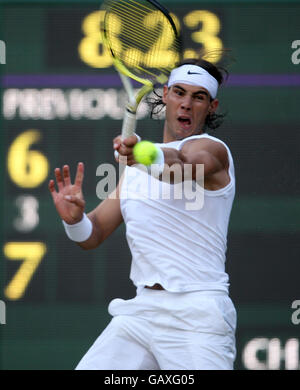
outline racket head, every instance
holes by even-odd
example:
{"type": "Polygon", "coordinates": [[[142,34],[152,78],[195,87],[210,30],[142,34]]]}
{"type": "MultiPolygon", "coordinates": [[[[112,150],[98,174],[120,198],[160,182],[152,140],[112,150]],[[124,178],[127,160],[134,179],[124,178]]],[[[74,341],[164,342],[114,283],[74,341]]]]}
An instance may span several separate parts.
{"type": "Polygon", "coordinates": [[[167,9],[161,5],[155,0],[104,0],[101,7],[105,12],[104,20],[102,29],[105,43],[109,49],[113,57],[115,66],[119,72],[143,84],[151,86],[158,84],[164,84],[167,80],[171,71],[181,58],[181,38],[174,22],[167,9]]]}

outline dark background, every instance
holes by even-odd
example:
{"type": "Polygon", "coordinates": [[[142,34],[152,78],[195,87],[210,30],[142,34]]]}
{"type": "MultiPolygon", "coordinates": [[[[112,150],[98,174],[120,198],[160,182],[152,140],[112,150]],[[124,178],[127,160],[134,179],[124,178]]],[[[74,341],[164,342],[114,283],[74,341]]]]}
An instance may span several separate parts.
{"type": "MultiPolygon", "coordinates": [[[[121,119],[113,119],[108,107],[101,118],[89,119],[85,110],[76,118],[69,113],[48,119],[26,115],[20,107],[9,117],[7,107],[14,104],[8,97],[12,90],[31,93],[57,89],[66,97],[76,89],[84,93],[97,89],[109,94],[120,90],[121,84],[113,67],[101,67],[101,57],[96,68],[86,63],[79,54],[79,45],[83,38],[82,25],[90,14],[98,10],[98,1],[57,1],[49,2],[1,1],[0,6],[0,39],[6,43],[6,65],[0,65],[1,106],[0,139],[1,164],[0,169],[1,200],[0,245],[0,299],[6,303],[6,324],[0,325],[0,369],[72,369],[110,320],[106,305],[115,297],[129,298],[134,296],[135,290],[129,279],[130,257],[123,225],[97,250],[86,252],[67,239],[47,188],[55,167],[69,163],[73,177],[78,160],[85,163],[84,193],[88,212],[100,202],[96,195],[96,186],[101,178],[96,176],[96,169],[102,163],[113,163],[112,140],[120,131],[121,119]],[[49,165],[44,179],[37,185],[28,189],[18,185],[11,177],[7,159],[15,139],[30,129],[36,129],[42,138],[29,147],[43,154],[49,165]],[[5,288],[14,278],[22,262],[7,258],[4,247],[11,242],[43,242],[48,249],[21,296],[16,299],[8,295],[5,288]],[[32,195],[38,203],[39,222],[25,233],[14,224],[21,212],[15,201],[22,195],[32,195]]],[[[300,66],[292,63],[292,41],[300,39],[299,2],[195,1],[163,1],[163,4],[179,18],[183,30],[185,47],[197,50],[203,46],[193,40],[193,33],[204,28],[200,20],[194,29],[187,26],[184,18],[189,12],[200,10],[210,11],[220,20],[221,28],[217,35],[225,48],[230,48],[235,59],[228,64],[230,77],[219,93],[220,111],[229,112],[222,127],[211,133],[225,141],[231,149],[235,163],[237,188],[228,235],[227,270],[230,276],[230,293],[238,312],[236,369],[299,369],[299,326],[292,323],[292,302],[300,298],[299,279],[300,228],[299,137],[300,66]],[[253,343],[257,346],[254,353],[249,348],[253,343]]],[[[161,142],[163,122],[146,117],[138,122],[138,132],[144,139],[161,142]]],[[[29,101],[19,103],[24,109],[40,106],[40,100],[29,101]]],[[[28,165],[18,175],[31,174],[28,165]]],[[[95,53],[102,54],[102,46],[97,44],[95,53]]],[[[117,103],[122,109],[122,100],[117,103]]]]}

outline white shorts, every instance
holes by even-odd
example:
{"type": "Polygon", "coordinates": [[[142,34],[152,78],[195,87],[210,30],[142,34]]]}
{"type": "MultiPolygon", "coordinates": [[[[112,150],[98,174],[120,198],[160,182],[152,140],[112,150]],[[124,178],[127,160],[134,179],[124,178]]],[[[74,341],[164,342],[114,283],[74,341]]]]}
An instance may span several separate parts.
{"type": "Polygon", "coordinates": [[[165,290],[154,290],[144,288],[131,300],[115,299],[109,304],[109,313],[114,317],[106,328],[84,356],[75,369],[80,370],[219,370],[232,370],[236,354],[235,345],[236,312],[233,303],[227,294],[219,292],[199,292],[171,293],[165,290]]]}

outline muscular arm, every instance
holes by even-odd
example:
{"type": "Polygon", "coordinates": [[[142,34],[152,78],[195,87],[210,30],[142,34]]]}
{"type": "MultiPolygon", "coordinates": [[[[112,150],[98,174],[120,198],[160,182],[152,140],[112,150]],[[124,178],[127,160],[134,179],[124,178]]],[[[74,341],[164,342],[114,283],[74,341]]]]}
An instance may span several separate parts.
{"type": "MultiPolygon", "coordinates": [[[[227,185],[230,180],[228,172],[229,164],[227,151],[224,145],[218,142],[205,138],[187,141],[179,151],[175,149],[162,147],[164,154],[165,163],[170,167],[175,164],[181,168],[182,177],[178,179],[182,180],[187,179],[183,174],[184,170],[184,164],[191,164],[192,168],[192,177],[189,179],[196,180],[197,164],[204,164],[204,188],[211,190],[217,190],[227,185]]],[[[126,139],[122,142],[120,137],[116,137],[114,141],[114,148],[119,151],[120,154],[127,157],[127,165],[134,165],[136,162],[133,157],[132,150],[137,141],[135,136],[126,139]]],[[[173,183],[173,175],[171,171],[170,179],[173,183]]],[[[159,176],[162,180],[163,175],[159,176]]]]}
{"type": "Polygon", "coordinates": [[[182,168],[182,172],[185,164],[191,164],[192,168],[192,179],[196,180],[196,164],[204,164],[204,176],[205,186],[209,189],[217,189],[225,186],[229,181],[228,169],[229,165],[228,156],[225,146],[218,142],[208,139],[201,139],[199,140],[192,140],[185,143],[180,151],[170,148],[163,148],[165,160],[165,162],[168,166],[172,166],[174,164],[179,164],[182,168]]]}
{"type": "Polygon", "coordinates": [[[228,158],[226,149],[221,143],[217,142],[207,139],[201,139],[199,140],[193,140],[186,142],[183,146],[181,150],[177,150],[172,148],[163,148],[165,160],[165,163],[170,166],[177,163],[183,166],[183,164],[191,164],[195,168],[196,164],[204,164],[204,175],[209,176],[215,173],[228,167],[228,158]]]}
{"type": "Polygon", "coordinates": [[[121,213],[120,204],[119,192],[120,188],[120,182],[116,189],[111,193],[109,197],[101,202],[94,210],[87,214],[88,218],[92,221],[93,226],[93,230],[91,235],[88,240],[78,243],[80,247],[87,250],[96,248],[117,229],[119,225],[123,222],[123,218],[121,213]]]}

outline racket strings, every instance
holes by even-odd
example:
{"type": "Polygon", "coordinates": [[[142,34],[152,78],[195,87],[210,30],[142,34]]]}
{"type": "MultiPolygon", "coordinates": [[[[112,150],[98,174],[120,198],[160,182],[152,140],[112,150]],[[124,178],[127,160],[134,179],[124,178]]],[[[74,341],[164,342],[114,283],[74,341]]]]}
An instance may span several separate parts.
{"type": "Polygon", "coordinates": [[[104,29],[109,46],[114,56],[126,66],[131,72],[139,77],[151,78],[155,80],[163,74],[167,75],[172,69],[179,58],[180,46],[176,29],[171,23],[167,16],[157,8],[148,2],[131,0],[107,0],[104,6],[106,13],[104,21],[104,29]]]}
{"type": "Polygon", "coordinates": [[[149,7],[149,4],[151,3],[147,3],[147,7],[142,1],[138,2],[133,0],[119,0],[120,2],[121,3],[129,5],[129,3],[131,3],[135,6],[134,7],[141,9],[145,9],[147,11],[152,11],[157,9],[153,7],[149,7]]]}
{"type": "MultiPolygon", "coordinates": [[[[121,45],[118,51],[116,47],[111,49],[116,52],[118,57],[124,55],[124,48],[125,50],[125,54],[127,50],[134,49],[132,48],[142,50],[143,54],[147,53],[150,49],[152,57],[159,56],[163,54],[161,50],[165,45],[161,35],[163,31],[166,32],[166,28],[162,27],[161,20],[157,19],[157,26],[155,33],[152,33],[145,35],[145,31],[141,31],[137,24],[126,20],[125,26],[131,29],[131,35],[129,36],[118,32],[118,25],[116,29],[116,34],[113,30],[109,32],[110,40],[116,39],[121,41],[121,45]],[[155,43],[155,50],[154,47],[154,41],[155,43]]],[[[169,49],[171,54],[172,50],[172,44],[169,49]]],[[[146,24],[145,27],[147,30],[147,26],[150,29],[146,24]]],[[[169,33],[172,34],[171,30],[169,33]]]]}
{"type": "Polygon", "coordinates": [[[118,3],[112,3],[111,9],[115,9],[114,10],[118,9],[122,9],[126,12],[128,13],[128,11],[129,11],[134,14],[143,14],[145,15],[150,13],[154,11],[156,9],[152,8],[148,8],[145,10],[141,9],[140,5],[136,6],[132,5],[125,1],[119,0],[118,3]]]}
{"type": "MultiPolygon", "coordinates": [[[[144,55],[145,54],[151,49],[151,54],[154,55],[158,55],[162,54],[161,49],[164,45],[163,43],[158,41],[156,45],[156,50],[153,50],[152,46],[153,42],[153,41],[145,39],[144,40],[144,35],[140,34],[139,32],[135,33],[134,29],[132,32],[133,35],[130,37],[125,36],[121,36],[122,42],[122,47],[118,53],[118,56],[122,55],[122,50],[125,49],[129,50],[132,49],[138,49],[142,51],[144,55]]],[[[157,34],[156,38],[158,39],[161,36],[157,34]]]]}
{"type": "MultiPolygon", "coordinates": [[[[151,25],[148,23],[146,23],[145,16],[141,16],[138,12],[133,16],[128,14],[125,10],[118,9],[115,7],[112,9],[115,11],[114,15],[121,16],[121,21],[124,25],[124,30],[127,30],[127,28],[131,28],[131,34],[135,33],[135,34],[139,40],[143,37],[142,41],[147,42],[149,46],[153,45],[153,42],[157,40],[161,35],[162,29],[162,25],[164,21],[161,16],[155,19],[158,21],[154,24],[153,22],[155,15],[152,16],[151,21],[151,25]],[[160,25],[159,30],[161,31],[153,31],[153,24],[160,25]],[[145,35],[145,31],[140,30],[141,25],[142,26],[147,29],[147,35],[145,35]]],[[[116,22],[116,28],[110,27],[110,34],[115,35],[113,36],[118,36],[119,32],[118,26],[116,22]]],[[[174,35],[173,34],[173,30],[170,26],[170,34],[174,35]]],[[[151,13],[158,12],[151,10],[151,13]]],[[[125,38],[129,39],[129,36],[125,36],[125,38]]]]}
{"type": "MultiPolygon", "coordinates": [[[[137,19],[132,19],[126,18],[128,19],[123,19],[124,25],[125,26],[129,28],[131,28],[131,34],[135,33],[135,36],[139,39],[138,43],[143,43],[139,40],[145,41],[148,45],[146,46],[148,47],[154,44],[152,43],[159,38],[162,30],[162,27],[160,27],[160,31],[150,32],[145,36],[145,31],[140,31],[140,27],[137,23],[137,19]]],[[[108,33],[112,35],[115,37],[119,37],[118,25],[116,22],[116,28],[114,28],[110,27],[110,32],[108,33]]],[[[129,41],[134,38],[134,35],[132,36],[124,35],[124,40],[128,40],[129,41]]],[[[148,27],[150,31],[151,26],[148,26],[145,24],[143,19],[140,19],[141,24],[143,23],[145,28],[147,28],[148,27]]],[[[117,15],[127,16],[126,15],[125,13],[119,13],[117,15]]],[[[158,22],[158,23],[163,21],[160,20],[162,19],[156,21],[158,22]]]]}

